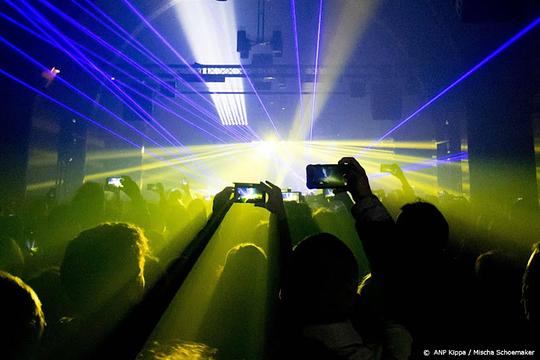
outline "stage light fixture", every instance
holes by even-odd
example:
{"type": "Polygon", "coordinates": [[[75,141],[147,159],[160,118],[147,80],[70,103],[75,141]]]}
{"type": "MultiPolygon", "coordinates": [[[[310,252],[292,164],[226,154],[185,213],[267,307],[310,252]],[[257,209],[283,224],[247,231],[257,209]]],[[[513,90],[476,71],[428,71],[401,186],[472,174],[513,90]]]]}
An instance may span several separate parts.
{"type": "MultiPolygon", "coordinates": [[[[234,35],[237,28],[234,8],[229,6],[224,7],[218,6],[214,3],[198,2],[178,2],[176,6],[177,14],[190,47],[195,62],[202,64],[237,64],[241,62],[234,46],[234,35]]],[[[240,94],[244,91],[243,79],[239,78],[223,78],[224,82],[206,82],[206,86],[211,93],[211,97],[221,121],[221,125],[247,125],[247,116],[244,95],[240,94]],[[229,92],[232,94],[214,94],[217,92],[229,92]]]]}
{"type": "MultiPolygon", "coordinates": [[[[104,22],[101,18],[97,17],[95,14],[76,2],[74,3],[87,14],[128,43],[154,62],[167,73],[171,74],[175,78],[180,79],[180,77],[176,74],[157,58],[139,42],[135,39],[124,29],[98,7],[87,1],[87,3],[94,10],[110,22],[108,23],[104,22]]],[[[188,104],[201,114],[195,113],[187,108],[184,108],[191,114],[202,120],[206,124],[223,133],[224,130],[215,126],[213,122],[208,121],[205,117],[212,119],[216,117],[213,113],[202,107],[185,95],[181,94],[172,87],[150,73],[147,73],[151,78],[153,78],[163,87],[178,95],[180,99],[188,104]]],[[[94,58],[98,58],[102,61],[125,75],[133,80],[137,80],[132,75],[119,68],[94,52],[78,44],[78,47],[91,54],[94,58]]],[[[209,133],[180,115],[166,106],[167,111],[172,113],[177,117],[189,123],[193,126],[206,133],[209,133]]],[[[225,132],[230,136],[234,138],[242,138],[243,135],[234,130],[225,132]]],[[[197,90],[187,83],[182,81],[185,85],[199,95],[202,96],[197,90]]],[[[208,102],[209,104],[214,105],[210,100],[203,96],[204,101],[208,102]]],[[[143,67],[135,66],[145,73],[147,72],[143,67]]],[[[209,80],[206,76],[203,81],[217,81],[218,79],[209,80]]],[[[132,60],[128,60],[133,66],[132,60]]],[[[194,66],[198,65],[196,62],[194,66]]]]}

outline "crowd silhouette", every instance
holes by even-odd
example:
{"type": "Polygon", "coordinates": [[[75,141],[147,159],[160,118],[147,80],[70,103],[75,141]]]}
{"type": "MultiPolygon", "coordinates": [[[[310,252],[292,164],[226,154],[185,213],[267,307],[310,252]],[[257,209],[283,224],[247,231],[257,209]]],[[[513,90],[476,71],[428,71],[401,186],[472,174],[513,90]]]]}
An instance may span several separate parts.
{"type": "Polygon", "coordinates": [[[255,204],[234,204],[234,189],[229,186],[209,200],[192,191],[187,182],[167,191],[160,183],[152,187],[160,200],[145,199],[135,181],[124,175],[121,188],[108,197],[102,184],[86,182],[69,203],[57,203],[49,197],[32,199],[18,209],[2,204],[0,223],[0,359],[16,359],[408,359],[423,358],[425,349],[505,349],[520,352],[536,350],[540,328],[540,258],[537,210],[521,200],[509,205],[505,217],[495,217],[479,212],[465,198],[444,193],[424,199],[418,198],[398,165],[391,165],[390,172],[401,182],[402,188],[392,193],[372,189],[365,171],[355,158],[343,158],[338,162],[345,170],[346,188],[334,190],[335,196],[305,195],[297,202],[283,202],[282,189],[267,181],[259,184],[266,194],[265,202],[255,204]],[[207,253],[205,265],[212,269],[201,275],[194,275],[207,253]],[[178,294],[191,292],[193,301],[182,300],[178,294]]]}

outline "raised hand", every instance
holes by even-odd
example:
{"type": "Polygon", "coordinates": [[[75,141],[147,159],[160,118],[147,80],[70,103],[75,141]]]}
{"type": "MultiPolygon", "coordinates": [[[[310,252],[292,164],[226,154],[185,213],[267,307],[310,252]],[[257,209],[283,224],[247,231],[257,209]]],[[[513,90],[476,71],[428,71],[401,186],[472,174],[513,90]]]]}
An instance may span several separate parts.
{"type": "Polygon", "coordinates": [[[404,176],[403,172],[401,168],[398,164],[394,163],[392,164],[391,164],[389,169],[391,174],[397,178],[400,179],[404,178],[404,176]]]}
{"type": "Polygon", "coordinates": [[[363,198],[373,195],[369,184],[369,180],[366,173],[364,169],[358,162],[355,158],[351,157],[343,157],[338,163],[346,167],[345,177],[347,181],[347,189],[351,194],[355,202],[358,202],[363,198]]]}
{"type": "Polygon", "coordinates": [[[122,185],[121,189],[131,200],[136,201],[141,200],[143,199],[138,185],[134,182],[132,178],[128,176],[122,176],[122,180],[121,181],[122,185]]]}
{"type": "Polygon", "coordinates": [[[213,211],[214,213],[219,210],[226,206],[227,203],[231,201],[232,195],[234,191],[234,187],[225,187],[223,190],[216,194],[213,200],[213,211]]]}
{"type": "Polygon", "coordinates": [[[263,188],[268,195],[267,201],[264,203],[258,203],[254,206],[263,207],[267,209],[267,210],[276,215],[280,218],[285,217],[285,211],[282,194],[281,188],[268,181],[260,182],[260,183],[263,188]]]}

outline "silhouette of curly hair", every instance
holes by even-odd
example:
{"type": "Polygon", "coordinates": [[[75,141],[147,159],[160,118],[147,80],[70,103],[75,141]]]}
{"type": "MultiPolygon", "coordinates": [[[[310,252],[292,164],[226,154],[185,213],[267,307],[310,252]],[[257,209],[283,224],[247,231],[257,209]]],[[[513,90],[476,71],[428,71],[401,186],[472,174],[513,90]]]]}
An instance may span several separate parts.
{"type": "Polygon", "coordinates": [[[35,292],[25,283],[21,279],[6,272],[0,271],[0,319],[0,358],[5,359],[23,359],[32,358],[44,330],[46,324],[40,301],[35,292]]]}

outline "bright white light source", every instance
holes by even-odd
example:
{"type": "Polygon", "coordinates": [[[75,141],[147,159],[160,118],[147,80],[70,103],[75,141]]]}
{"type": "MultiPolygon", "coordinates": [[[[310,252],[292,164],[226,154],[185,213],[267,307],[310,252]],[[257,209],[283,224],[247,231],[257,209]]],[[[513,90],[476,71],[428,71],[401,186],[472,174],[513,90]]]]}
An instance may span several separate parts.
{"type": "Polygon", "coordinates": [[[270,157],[274,155],[278,152],[280,146],[282,146],[285,144],[283,142],[279,142],[277,139],[273,138],[269,138],[264,141],[253,142],[256,146],[256,151],[261,155],[268,157],[270,157]]]}
{"type": "MultiPolygon", "coordinates": [[[[177,1],[176,10],[187,40],[197,63],[206,64],[240,64],[239,55],[236,50],[236,36],[237,26],[233,6],[223,6],[217,2],[194,0],[177,1]]],[[[244,94],[210,94],[223,125],[247,125],[247,118],[244,94]]],[[[243,80],[239,78],[229,78],[223,83],[207,83],[208,91],[213,92],[244,92],[243,80]]]]}

